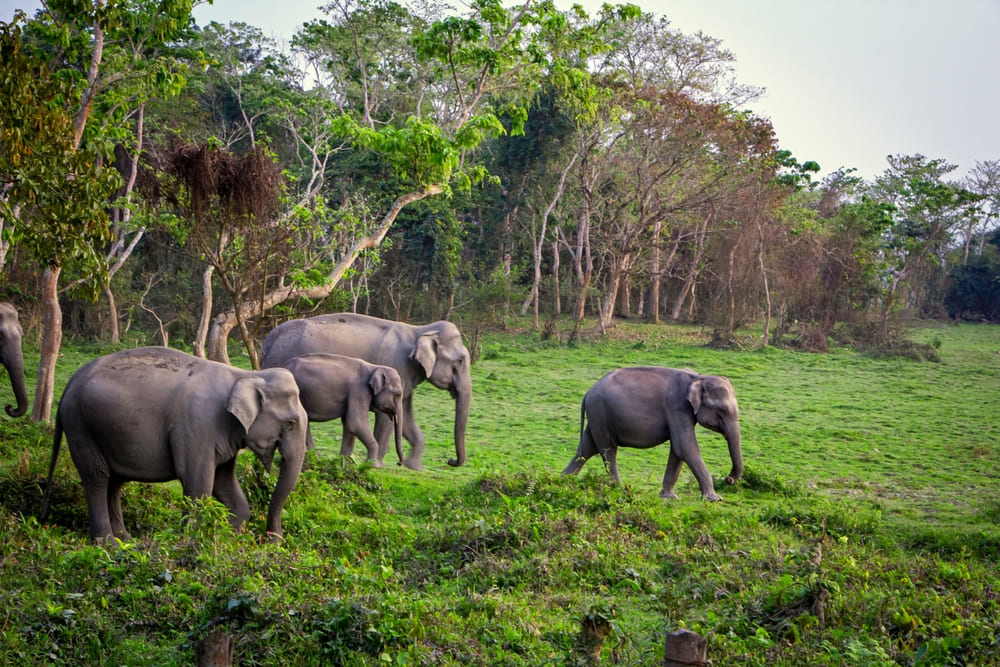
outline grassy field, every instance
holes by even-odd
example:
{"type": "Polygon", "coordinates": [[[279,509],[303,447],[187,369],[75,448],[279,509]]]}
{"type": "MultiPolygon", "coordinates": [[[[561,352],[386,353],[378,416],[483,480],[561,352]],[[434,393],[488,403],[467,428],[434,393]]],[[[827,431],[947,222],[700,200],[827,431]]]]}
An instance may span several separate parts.
{"type": "MultiPolygon", "coordinates": [[[[778,349],[713,350],[696,328],[623,324],[604,340],[571,344],[542,340],[529,331],[486,335],[473,373],[474,393],[466,466],[451,470],[453,405],[446,393],[423,385],[414,398],[428,442],[424,472],[341,464],[338,424],[315,425],[318,449],[284,511],[285,541],[273,545],[261,539],[270,481],[246,453],[240,471],[256,514],[243,532],[233,535],[218,503],[183,500],[176,485],[127,485],[123,505],[133,541],[110,547],[87,544],[85,502],[65,447],[57,473],[56,509],[47,526],[36,521],[50,449],[50,428],[6,419],[0,424],[0,664],[192,664],[193,643],[215,628],[234,637],[237,664],[454,665],[658,665],[666,632],[686,627],[709,638],[709,658],[717,665],[990,665],[1000,663],[1000,418],[1000,327],[921,325],[911,336],[938,349],[940,363],[872,357],[842,347],[822,356],[778,349]],[[722,483],[730,466],[724,438],[699,427],[699,444],[724,503],[703,503],[692,475],[684,469],[674,502],[658,498],[667,448],[620,451],[621,486],[613,486],[596,458],[575,478],[559,476],[578,444],[580,399],[589,386],[612,368],[648,363],[730,376],[740,402],[746,478],[733,488],[722,483]]],[[[68,344],[60,366],[60,384],[85,360],[108,350],[68,344]]]]}

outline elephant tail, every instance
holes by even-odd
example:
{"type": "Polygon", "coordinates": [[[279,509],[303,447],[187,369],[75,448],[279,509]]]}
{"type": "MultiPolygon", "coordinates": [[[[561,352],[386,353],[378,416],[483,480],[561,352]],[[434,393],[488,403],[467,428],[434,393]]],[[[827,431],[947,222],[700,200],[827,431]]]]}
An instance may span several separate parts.
{"type": "Polygon", "coordinates": [[[52,450],[44,499],[42,509],[38,520],[44,522],[48,514],[52,494],[54,473],[60,449],[63,430],[59,413],[57,412],[54,431],[52,450]]]}
{"type": "Polygon", "coordinates": [[[581,401],[580,412],[580,421],[579,434],[580,440],[582,443],[582,437],[583,437],[585,421],[586,411],[586,393],[584,397],[581,401]]]}

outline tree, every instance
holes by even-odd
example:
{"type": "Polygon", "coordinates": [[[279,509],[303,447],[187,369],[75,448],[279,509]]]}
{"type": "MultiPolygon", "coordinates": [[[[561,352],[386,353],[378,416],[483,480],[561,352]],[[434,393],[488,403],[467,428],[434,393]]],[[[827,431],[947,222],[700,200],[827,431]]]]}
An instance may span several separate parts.
{"type": "Polygon", "coordinates": [[[1000,217],[1000,160],[977,161],[969,173],[963,184],[966,189],[980,198],[978,207],[969,209],[969,214],[960,225],[963,238],[963,251],[962,264],[967,265],[974,238],[978,236],[977,252],[981,254],[984,250],[988,233],[995,229],[1000,217]]]}
{"type": "MultiPolygon", "coordinates": [[[[105,210],[119,181],[110,167],[112,147],[128,113],[137,78],[149,77],[174,84],[182,82],[168,66],[135,68],[136,60],[127,56],[173,38],[190,20],[191,0],[169,0],[165,2],[97,0],[84,6],[70,0],[48,0],[23,33],[19,28],[5,31],[12,57],[5,63],[9,76],[26,80],[14,94],[19,102],[7,108],[6,127],[17,127],[16,113],[47,119],[33,126],[27,149],[34,152],[40,145],[53,162],[40,162],[41,178],[7,190],[5,219],[10,223],[16,210],[21,218],[17,232],[45,268],[42,279],[43,319],[42,350],[32,416],[37,422],[49,419],[54,391],[54,368],[61,341],[62,320],[58,297],[59,276],[65,264],[76,260],[103,285],[107,278],[106,260],[99,255],[111,240],[105,210]]],[[[10,160],[17,165],[23,156],[16,139],[12,147],[10,160]]]]}
{"type": "Polygon", "coordinates": [[[91,144],[80,145],[79,120],[59,100],[72,99],[77,91],[69,81],[54,76],[46,61],[26,50],[21,26],[22,16],[16,16],[11,24],[0,23],[0,96],[4,101],[0,115],[0,180],[3,184],[3,196],[0,200],[0,219],[16,224],[14,232],[18,240],[43,267],[42,298],[44,307],[42,349],[31,419],[47,422],[53,400],[55,364],[60,345],[62,324],[57,289],[59,275],[64,263],[73,262],[99,275],[107,271],[103,259],[95,249],[110,240],[105,206],[118,182],[116,173],[102,164],[102,154],[91,144]]]}
{"type": "Polygon", "coordinates": [[[930,314],[943,295],[945,252],[952,239],[952,233],[957,224],[979,198],[958,184],[946,182],[943,178],[957,167],[940,159],[930,159],[918,154],[912,156],[896,155],[888,157],[889,166],[873,185],[873,195],[894,206],[894,223],[887,233],[885,251],[889,259],[886,295],[881,319],[883,335],[887,335],[889,319],[901,302],[925,314],[930,314]]]}

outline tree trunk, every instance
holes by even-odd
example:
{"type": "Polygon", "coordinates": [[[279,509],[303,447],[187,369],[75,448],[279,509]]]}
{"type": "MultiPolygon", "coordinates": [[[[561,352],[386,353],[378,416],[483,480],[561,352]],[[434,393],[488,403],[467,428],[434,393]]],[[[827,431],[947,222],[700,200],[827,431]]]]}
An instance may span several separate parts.
{"type": "Polygon", "coordinates": [[[734,243],[729,252],[726,283],[728,296],[727,309],[727,313],[725,329],[725,341],[732,339],[735,327],[735,312],[736,308],[735,299],[734,273],[735,269],[735,257],[737,245],[734,243]]]}
{"type": "Polygon", "coordinates": [[[646,306],[648,310],[648,321],[657,325],[660,321],[659,303],[660,297],[661,272],[662,270],[661,263],[661,250],[659,241],[662,230],[662,221],[657,218],[653,228],[653,239],[652,254],[650,268],[650,280],[648,304],[646,306]]]}
{"type": "Polygon", "coordinates": [[[551,244],[553,260],[552,265],[553,293],[553,314],[557,316],[561,314],[561,304],[560,281],[559,268],[560,270],[560,257],[558,239],[554,239],[551,244]]]}
{"type": "Polygon", "coordinates": [[[231,331],[237,324],[235,314],[231,312],[219,313],[212,322],[208,337],[207,346],[207,358],[219,362],[229,364],[230,360],[228,353],[228,338],[231,331]]]}
{"type": "Polygon", "coordinates": [[[120,334],[119,317],[115,297],[109,283],[105,285],[104,291],[109,303],[109,313],[110,341],[112,345],[120,343],[120,334]]]}
{"type": "Polygon", "coordinates": [[[705,247],[706,234],[708,223],[707,217],[697,232],[697,245],[696,250],[693,254],[687,277],[671,311],[671,319],[674,321],[678,320],[685,300],[688,294],[693,292],[695,283],[699,275],[699,271],[698,267],[704,255],[705,247]]]}
{"type": "Polygon", "coordinates": [[[202,276],[202,289],[201,314],[195,339],[193,343],[193,351],[195,355],[202,358],[206,358],[206,341],[208,334],[213,304],[212,278],[214,271],[214,266],[209,265],[205,269],[202,276]]]}
{"type": "Polygon", "coordinates": [[[767,347],[769,343],[769,331],[771,319],[772,304],[766,268],[764,262],[764,246],[765,244],[763,231],[758,218],[757,223],[759,238],[758,257],[765,295],[766,308],[765,313],[764,331],[762,341],[763,346],[767,347]]]}
{"type": "Polygon", "coordinates": [[[577,239],[577,249],[574,255],[574,262],[577,278],[577,286],[578,292],[573,315],[576,322],[582,322],[585,314],[586,300],[593,274],[593,263],[590,251],[589,235],[590,231],[590,219],[588,202],[585,197],[577,239]]]}
{"type": "Polygon", "coordinates": [[[42,277],[43,326],[41,348],[36,387],[36,393],[31,417],[34,422],[49,422],[54,397],[55,371],[62,338],[62,314],[58,296],[58,283],[61,267],[46,267],[42,277]]]}

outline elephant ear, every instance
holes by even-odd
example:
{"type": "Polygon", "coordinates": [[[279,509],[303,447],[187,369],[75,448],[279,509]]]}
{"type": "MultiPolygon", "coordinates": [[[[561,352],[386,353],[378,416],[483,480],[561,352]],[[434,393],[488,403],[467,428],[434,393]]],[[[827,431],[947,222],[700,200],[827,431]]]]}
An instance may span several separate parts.
{"type": "Polygon", "coordinates": [[[257,418],[261,410],[261,390],[265,384],[264,379],[257,377],[244,377],[237,380],[232,387],[227,404],[227,410],[239,420],[245,431],[249,431],[251,426],[257,418]]]}
{"type": "Polygon", "coordinates": [[[696,378],[692,382],[689,387],[687,398],[688,401],[691,405],[695,414],[697,414],[701,407],[702,402],[703,382],[700,378],[696,378]]]}
{"type": "Polygon", "coordinates": [[[410,358],[418,361],[429,378],[432,374],[437,356],[438,332],[434,332],[423,334],[417,338],[416,345],[410,356],[410,358]]]}
{"type": "Polygon", "coordinates": [[[369,378],[369,385],[372,391],[373,396],[377,396],[385,389],[386,381],[386,372],[384,368],[376,368],[369,378]]]}

